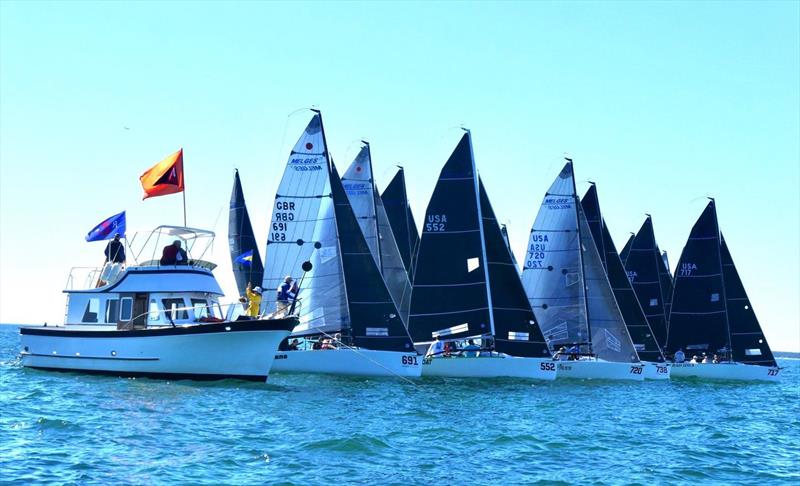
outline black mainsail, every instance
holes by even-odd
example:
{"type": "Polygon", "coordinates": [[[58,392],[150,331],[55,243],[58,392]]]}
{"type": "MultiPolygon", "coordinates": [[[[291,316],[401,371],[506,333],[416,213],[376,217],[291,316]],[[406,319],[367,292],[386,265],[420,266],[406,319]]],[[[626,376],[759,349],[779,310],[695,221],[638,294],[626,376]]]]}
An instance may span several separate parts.
{"type": "Polygon", "coordinates": [[[418,254],[412,297],[409,331],[415,343],[425,343],[437,338],[493,337],[496,351],[515,356],[532,357],[549,356],[549,352],[531,310],[490,202],[476,173],[470,135],[466,131],[442,170],[427,209],[418,254]]]}
{"type": "Polygon", "coordinates": [[[236,170],[234,176],[234,182],[230,202],[228,233],[229,245],[232,268],[239,295],[244,295],[247,285],[250,281],[254,287],[262,284],[264,268],[247,209],[238,170],[236,170]]]}
{"type": "Polygon", "coordinates": [[[382,194],[381,198],[399,251],[408,274],[409,281],[413,281],[413,271],[414,259],[419,243],[419,235],[413,215],[408,201],[404,173],[404,169],[400,166],[397,172],[382,194]]]}
{"type": "Polygon", "coordinates": [[[652,329],[633,288],[614,244],[608,228],[601,213],[596,186],[593,182],[582,200],[581,204],[587,219],[597,249],[601,256],[607,276],[626,326],[639,356],[643,361],[658,362],[663,362],[664,358],[656,334],[652,329]]]}
{"type": "Polygon", "coordinates": [[[501,232],[506,245],[510,254],[512,263],[518,268],[518,262],[515,256],[511,247],[510,240],[506,224],[501,224],[501,232]]]}
{"type": "Polygon", "coordinates": [[[621,260],[624,265],[627,260],[632,243],[636,235],[631,232],[625,244],[619,254],[621,260]]]}
{"type": "Polygon", "coordinates": [[[652,222],[652,218],[648,215],[632,242],[630,246],[630,251],[625,263],[625,268],[629,279],[657,341],[663,348],[666,344],[668,311],[666,305],[672,290],[671,283],[667,289],[662,284],[662,277],[661,268],[663,262],[655,239],[652,222]]]}

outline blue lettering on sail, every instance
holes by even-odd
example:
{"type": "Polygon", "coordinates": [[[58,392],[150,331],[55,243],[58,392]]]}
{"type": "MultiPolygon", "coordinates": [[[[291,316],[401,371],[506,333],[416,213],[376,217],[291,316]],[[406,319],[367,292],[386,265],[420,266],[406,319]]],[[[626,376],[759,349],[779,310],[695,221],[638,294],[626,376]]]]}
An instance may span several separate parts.
{"type": "Polygon", "coordinates": [[[696,264],[687,262],[681,264],[679,271],[679,276],[691,276],[693,272],[697,270],[698,268],[696,264]]]}
{"type": "Polygon", "coordinates": [[[425,232],[442,232],[446,230],[447,216],[443,214],[441,215],[427,215],[427,220],[425,226],[425,232]]]}

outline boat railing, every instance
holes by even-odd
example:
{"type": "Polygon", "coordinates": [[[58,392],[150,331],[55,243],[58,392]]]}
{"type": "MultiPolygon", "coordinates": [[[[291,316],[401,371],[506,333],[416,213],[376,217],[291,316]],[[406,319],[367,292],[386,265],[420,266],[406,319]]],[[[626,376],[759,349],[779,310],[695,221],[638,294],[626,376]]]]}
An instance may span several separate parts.
{"type": "Polygon", "coordinates": [[[64,290],[84,290],[101,287],[115,282],[123,272],[124,268],[124,264],[110,262],[106,262],[102,267],[74,267],[70,270],[64,290]]]}
{"type": "Polygon", "coordinates": [[[280,314],[277,312],[256,318],[246,316],[246,309],[245,304],[238,302],[224,303],[217,303],[206,305],[182,306],[174,305],[168,309],[151,309],[134,316],[131,320],[122,322],[117,325],[118,330],[126,330],[150,328],[177,327],[186,325],[218,323],[263,318],[272,319],[286,317],[287,313],[280,314]],[[178,317],[178,312],[187,312],[187,317],[190,310],[193,317],[182,319],[178,317]]]}

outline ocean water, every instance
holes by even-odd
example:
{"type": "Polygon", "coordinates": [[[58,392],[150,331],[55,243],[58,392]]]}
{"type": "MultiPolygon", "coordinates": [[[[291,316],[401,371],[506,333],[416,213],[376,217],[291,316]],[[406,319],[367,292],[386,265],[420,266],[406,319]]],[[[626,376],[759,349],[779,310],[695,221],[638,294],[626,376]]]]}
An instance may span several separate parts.
{"type": "Polygon", "coordinates": [[[687,381],[631,383],[597,382],[558,382],[544,384],[506,380],[425,379],[415,385],[392,379],[371,379],[273,374],[268,385],[225,380],[213,383],[103,377],[22,369],[18,357],[18,328],[0,325],[0,483],[139,483],[417,484],[421,483],[606,484],[800,484],[800,360],[780,360],[786,374],[780,384],[707,383],[687,381]]]}

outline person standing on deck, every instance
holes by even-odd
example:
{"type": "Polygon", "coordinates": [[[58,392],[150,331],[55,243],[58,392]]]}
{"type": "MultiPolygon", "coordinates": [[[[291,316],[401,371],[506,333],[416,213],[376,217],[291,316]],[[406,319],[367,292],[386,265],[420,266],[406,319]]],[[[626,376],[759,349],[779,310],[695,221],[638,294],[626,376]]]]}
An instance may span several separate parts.
{"type": "Polygon", "coordinates": [[[121,235],[118,233],[116,233],[113,240],[109,241],[104,251],[106,262],[119,263],[125,263],[125,251],[123,243],[120,240],[121,235]]]}
{"type": "Polygon", "coordinates": [[[287,313],[298,292],[297,284],[290,275],[286,275],[284,281],[277,289],[277,296],[276,300],[278,313],[287,313]]]}
{"type": "Polygon", "coordinates": [[[246,315],[253,318],[258,317],[262,298],[262,289],[258,286],[251,290],[251,283],[248,283],[246,290],[247,298],[249,303],[248,307],[246,311],[246,315]]]}

